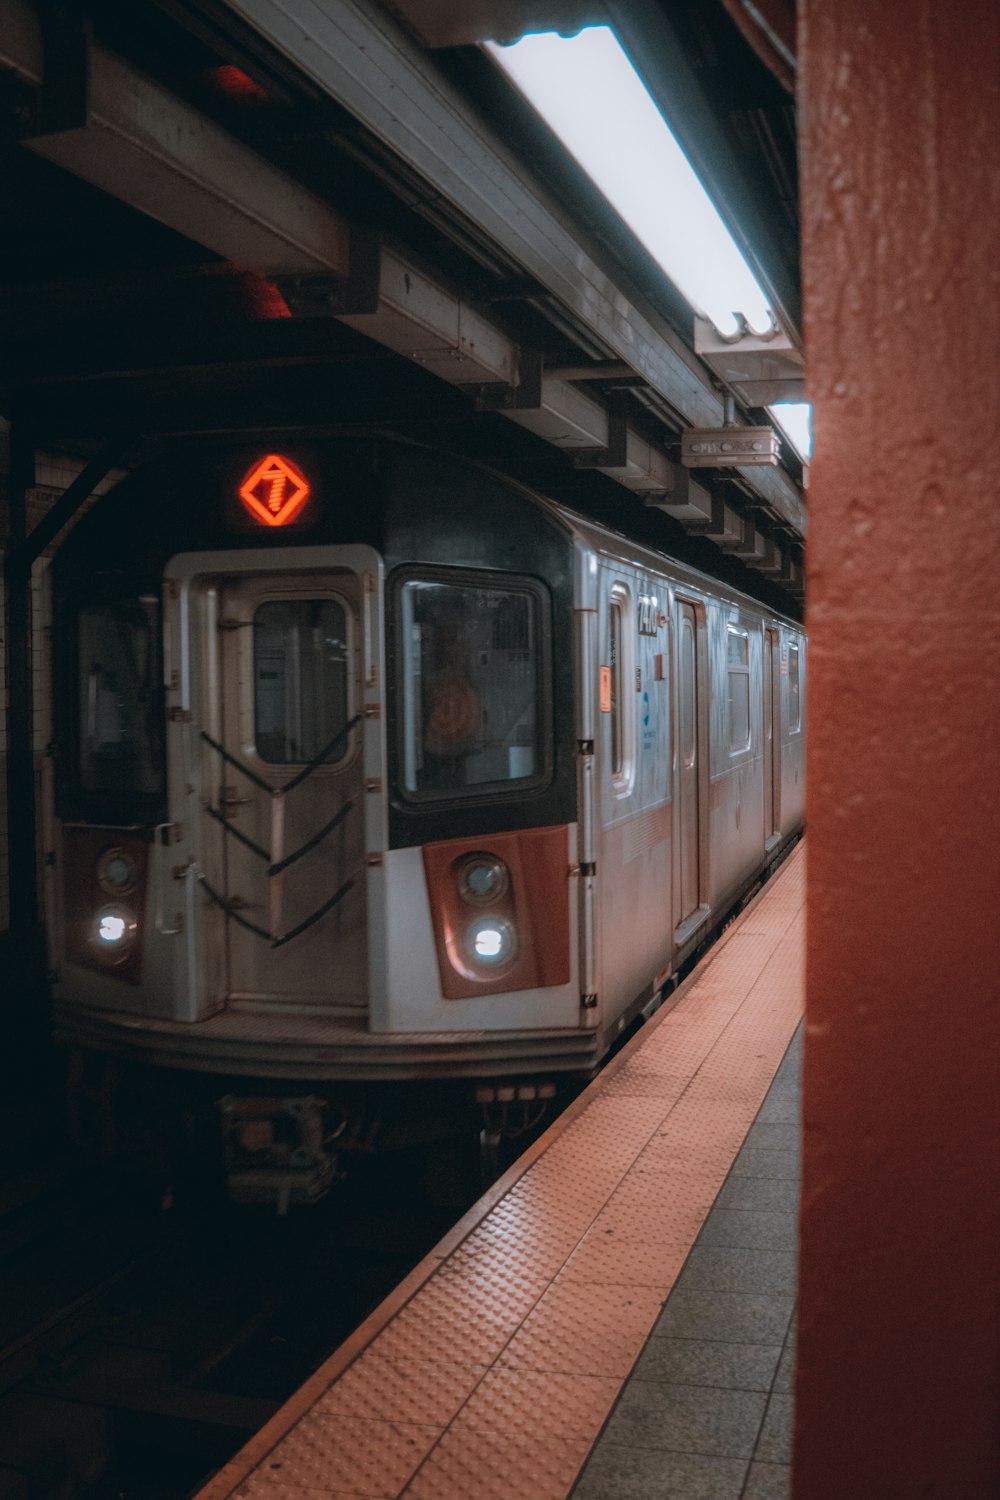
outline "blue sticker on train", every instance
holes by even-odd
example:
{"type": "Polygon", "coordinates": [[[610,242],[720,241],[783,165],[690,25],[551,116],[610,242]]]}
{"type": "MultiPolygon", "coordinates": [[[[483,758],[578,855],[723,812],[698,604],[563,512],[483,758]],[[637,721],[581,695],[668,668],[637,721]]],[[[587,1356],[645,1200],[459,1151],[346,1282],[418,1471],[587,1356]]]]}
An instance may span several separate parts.
{"type": "Polygon", "coordinates": [[[656,737],[656,731],[655,726],[651,725],[651,713],[649,691],[643,692],[643,731],[642,736],[644,749],[650,748],[654,744],[656,737]]]}

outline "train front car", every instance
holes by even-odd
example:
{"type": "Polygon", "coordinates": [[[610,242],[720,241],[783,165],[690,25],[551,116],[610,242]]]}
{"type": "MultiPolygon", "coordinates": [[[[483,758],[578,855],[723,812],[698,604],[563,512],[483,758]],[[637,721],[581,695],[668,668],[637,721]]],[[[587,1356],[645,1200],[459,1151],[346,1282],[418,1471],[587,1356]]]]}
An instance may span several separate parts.
{"type": "MultiPolygon", "coordinates": [[[[331,1182],[336,1151],[414,1143],[469,1129],[484,1105],[490,1127],[521,1124],[565,1077],[584,1078],[796,836],[802,820],[804,645],[801,629],[740,594],[472,465],[389,440],[326,440],[289,447],[190,448],[134,475],[83,518],[53,563],[55,799],[48,866],[57,1034],[84,1055],[127,1060],[145,1098],[161,1093],[203,1118],[219,1101],[230,1190],[240,1197],[317,1197],[331,1182]]],[[[102,1100],[100,1119],[115,1120],[115,1101],[102,1100]]]]}
{"type": "Polygon", "coordinates": [[[333,1172],[332,1134],[344,1145],[402,1142],[451,1128],[475,1092],[528,1097],[558,1074],[592,1068],[597,1046],[580,991],[572,539],[554,515],[492,475],[403,446],[344,441],[177,453],[133,476],[85,516],[53,563],[55,795],[49,877],[56,1034],[80,1050],[138,1063],[151,1088],[184,1073],[191,1097],[220,1097],[230,1184],[238,1196],[316,1197],[333,1172]]]}

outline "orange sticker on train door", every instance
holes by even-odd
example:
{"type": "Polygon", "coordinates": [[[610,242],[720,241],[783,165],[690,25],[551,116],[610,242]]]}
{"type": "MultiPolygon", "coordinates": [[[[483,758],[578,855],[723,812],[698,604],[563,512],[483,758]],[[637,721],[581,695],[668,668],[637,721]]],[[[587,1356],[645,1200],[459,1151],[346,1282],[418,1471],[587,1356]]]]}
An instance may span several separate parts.
{"type": "Polygon", "coordinates": [[[600,666],[600,712],[610,714],[612,706],[612,670],[610,666],[600,666]]]}

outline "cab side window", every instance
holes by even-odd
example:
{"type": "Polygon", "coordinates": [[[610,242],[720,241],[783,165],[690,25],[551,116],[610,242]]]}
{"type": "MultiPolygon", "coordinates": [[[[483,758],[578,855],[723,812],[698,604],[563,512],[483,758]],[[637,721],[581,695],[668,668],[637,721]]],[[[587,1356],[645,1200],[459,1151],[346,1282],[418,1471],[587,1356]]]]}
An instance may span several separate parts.
{"type": "Polygon", "coordinates": [[[76,619],[77,687],[79,711],[78,754],[75,782],[83,793],[121,796],[156,794],[163,780],[159,596],[142,593],[82,605],[76,619]]]}
{"type": "Polygon", "coordinates": [[[547,776],[550,759],[542,691],[548,676],[549,636],[541,589],[529,580],[505,578],[503,584],[461,575],[454,578],[411,578],[402,584],[397,594],[401,635],[401,790],[408,800],[475,796],[540,785],[547,776]]]}

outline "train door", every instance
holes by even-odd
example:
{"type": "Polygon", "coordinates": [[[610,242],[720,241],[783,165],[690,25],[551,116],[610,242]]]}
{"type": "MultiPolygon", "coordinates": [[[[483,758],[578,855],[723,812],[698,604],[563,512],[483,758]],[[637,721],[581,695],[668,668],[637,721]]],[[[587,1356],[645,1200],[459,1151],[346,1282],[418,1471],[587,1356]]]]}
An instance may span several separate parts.
{"type": "Polygon", "coordinates": [[[767,844],[780,835],[780,665],[778,631],[767,628],[764,634],[763,682],[764,796],[764,837],[767,844]]]}
{"type": "Polygon", "coordinates": [[[270,569],[202,575],[194,580],[190,636],[192,645],[192,713],[202,810],[202,883],[214,913],[214,930],[223,954],[223,973],[216,978],[223,1003],[268,1008],[290,1005],[347,1018],[367,1012],[370,990],[366,877],[368,787],[382,784],[371,776],[370,716],[362,711],[377,679],[373,572],[336,564],[337,556],[369,549],[326,548],[323,569],[270,569]]]}
{"type": "Polygon", "coordinates": [[[702,849],[703,786],[705,781],[703,720],[704,714],[703,672],[701,665],[699,609],[693,602],[678,600],[677,672],[677,745],[678,767],[677,830],[679,857],[678,885],[679,907],[677,915],[678,941],[682,941],[700,917],[701,893],[703,884],[702,849]]]}

